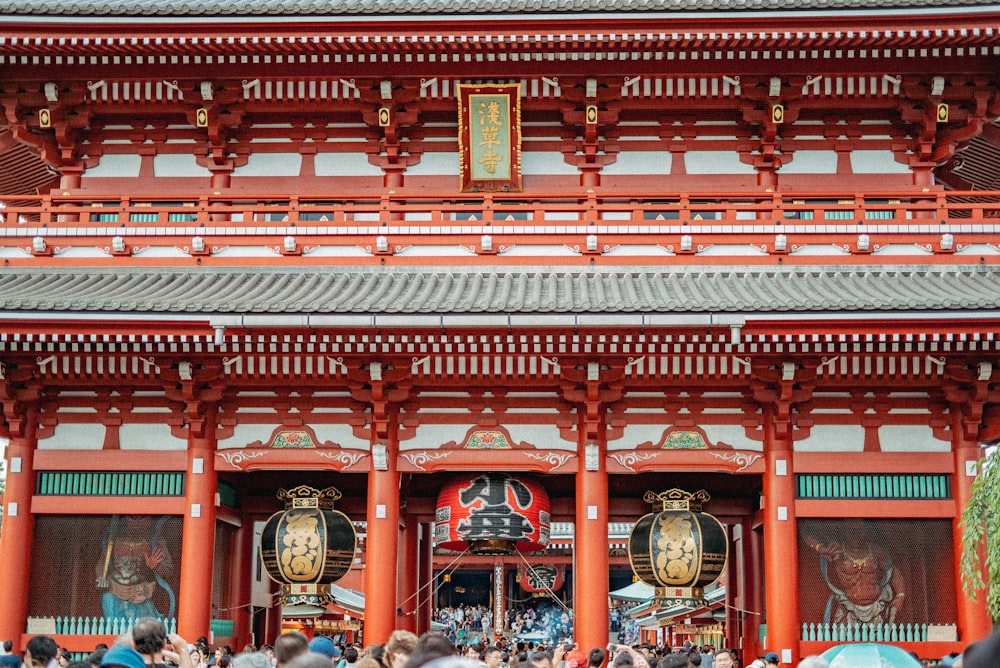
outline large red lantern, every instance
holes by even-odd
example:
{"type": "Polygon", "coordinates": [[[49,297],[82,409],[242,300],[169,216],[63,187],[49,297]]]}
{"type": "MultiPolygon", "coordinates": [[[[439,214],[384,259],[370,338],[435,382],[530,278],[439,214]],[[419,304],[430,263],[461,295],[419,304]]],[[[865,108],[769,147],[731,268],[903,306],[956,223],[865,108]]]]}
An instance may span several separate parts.
{"type": "Polygon", "coordinates": [[[541,484],[531,478],[516,478],[502,474],[481,474],[454,478],[439,493],[435,518],[435,538],[439,548],[483,554],[530,552],[544,549],[548,543],[550,530],[550,508],[548,496],[541,484]]]}
{"type": "Polygon", "coordinates": [[[630,563],[635,574],[644,582],[656,587],[656,599],[695,604],[703,599],[703,588],[718,579],[725,569],[728,553],[728,538],[724,527],[715,516],[701,512],[702,504],[711,498],[705,490],[693,494],[678,488],[657,494],[647,491],[643,500],[654,504],[654,512],[641,517],[633,528],[629,538],[628,548],[630,563]]]}
{"type": "Polygon", "coordinates": [[[277,497],[285,502],[285,510],[271,516],[265,525],[260,538],[262,560],[269,577],[282,584],[281,603],[323,605],[332,601],[328,586],[341,579],[351,570],[356,550],[356,533],[350,519],[341,512],[333,510],[333,502],[342,496],[333,486],[320,490],[303,485],[290,490],[281,489],[277,497]]]}

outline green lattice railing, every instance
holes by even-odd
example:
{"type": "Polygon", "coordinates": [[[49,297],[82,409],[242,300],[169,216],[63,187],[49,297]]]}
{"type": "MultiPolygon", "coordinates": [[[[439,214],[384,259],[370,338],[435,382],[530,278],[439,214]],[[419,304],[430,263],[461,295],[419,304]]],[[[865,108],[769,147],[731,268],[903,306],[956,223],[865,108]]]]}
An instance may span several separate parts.
{"type": "Polygon", "coordinates": [[[796,474],[797,498],[802,499],[918,499],[944,500],[951,498],[950,477],[945,474],[796,474]]]}
{"type": "Polygon", "coordinates": [[[956,624],[932,625],[926,623],[918,624],[829,624],[803,623],[802,628],[801,641],[868,642],[926,642],[928,638],[928,627],[933,626],[939,626],[957,630],[956,624]]]}
{"type": "Polygon", "coordinates": [[[116,496],[168,496],[173,497],[184,496],[184,472],[84,472],[40,471],[37,476],[37,495],[96,496],[111,495],[116,496]]]}

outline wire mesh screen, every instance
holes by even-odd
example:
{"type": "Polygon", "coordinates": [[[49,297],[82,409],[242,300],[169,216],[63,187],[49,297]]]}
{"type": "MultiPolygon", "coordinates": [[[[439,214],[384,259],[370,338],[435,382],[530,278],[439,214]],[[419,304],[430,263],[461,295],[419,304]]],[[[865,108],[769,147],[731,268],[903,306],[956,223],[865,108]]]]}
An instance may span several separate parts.
{"type": "Polygon", "coordinates": [[[799,601],[801,621],[805,624],[814,624],[833,639],[862,632],[874,639],[922,639],[904,635],[926,632],[924,625],[952,625],[956,618],[956,572],[952,547],[952,529],[950,520],[888,519],[807,519],[799,520],[799,601]]]}
{"type": "MultiPolygon", "coordinates": [[[[236,620],[236,616],[240,611],[232,606],[233,573],[241,571],[233,561],[233,557],[238,534],[235,527],[220,522],[216,527],[214,553],[212,559],[213,565],[212,620],[236,620]]],[[[245,569],[246,576],[250,577],[250,569],[245,569]]],[[[236,605],[250,602],[239,601],[236,605]]],[[[242,610],[243,614],[247,614],[246,610],[242,610]]]]}
{"type": "MultiPolygon", "coordinates": [[[[154,616],[172,618],[176,616],[182,520],[179,516],[133,515],[42,515],[35,518],[35,534],[31,568],[31,586],[28,607],[28,617],[62,617],[72,619],[78,633],[84,633],[83,619],[87,620],[87,627],[94,627],[93,621],[154,616]]],[[[101,629],[111,627],[101,622],[101,629]]]]}

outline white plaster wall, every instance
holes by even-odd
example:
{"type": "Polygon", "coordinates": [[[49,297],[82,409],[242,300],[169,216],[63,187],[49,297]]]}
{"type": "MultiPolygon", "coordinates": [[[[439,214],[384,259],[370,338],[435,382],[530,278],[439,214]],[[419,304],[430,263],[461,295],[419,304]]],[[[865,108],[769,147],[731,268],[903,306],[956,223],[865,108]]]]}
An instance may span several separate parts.
{"type": "Polygon", "coordinates": [[[602,168],[602,175],[628,175],[639,174],[643,175],[654,174],[668,175],[671,171],[672,157],[669,151],[624,151],[619,153],[615,162],[602,168]]]}
{"type": "Polygon", "coordinates": [[[580,172],[576,167],[567,163],[564,158],[562,153],[557,151],[522,151],[521,161],[522,169],[522,175],[576,175],[580,172]]]}
{"type": "Polygon", "coordinates": [[[85,178],[106,177],[139,177],[141,162],[141,156],[134,154],[110,154],[101,156],[98,165],[87,170],[84,174],[85,178]]]}
{"type": "Polygon", "coordinates": [[[797,440],[794,445],[795,451],[810,452],[861,452],[864,448],[864,428],[859,425],[816,425],[811,428],[809,439],[797,440]]]}
{"type": "Polygon", "coordinates": [[[342,176],[346,177],[367,176],[381,177],[382,170],[369,162],[367,154],[360,152],[356,153],[317,153],[314,158],[314,168],[317,176],[342,176]]]}
{"type": "Polygon", "coordinates": [[[575,452],[577,448],[576,441],[566,441],[561,437],[559,429],[553,424],[513,424],[505,426],[510,433],[514,443],[529,442],[542,449],[549,449],[575,452]]]}
{"type": "MultiPolygon", "coordinates": [[[[577,443],[564,440],[560,435],[558,426],[546,424],[505,424],[501,426],[509,432],[512,444],[530,443],[541,449],[563,450],[575,452],[577,443]]],[[[445,443],[456,441],[460,447],[464,445],[464,440],[470,429],[479,426],[474,424],[456,425],[420,424],[416,430],[416,436],[406,441],[400,441],[400,451],[427,449],[434,449],[445,443]]]]}
{"type": "Polygon", "coordinates": [[[780,172],[782,174],[835,174],[837,169],[837,155],[835,151],[808,150],[796,150],[791,162],[782,165],[780,172]]]}
{"type": "Polygon", "coordinates": [[[208,169],[197,164],[195,155],[189,154],[160,154],[153,157],[154,174],[158,177],[210,177],[211,173],[208,169]]]}
{"type": "Polygon", "coordinates": [[[753,166],[740,161],[738,153],[719,151],[687,151],[684,156],[686,172],[693,175],[702,174],[735,174],[752,175],[756,174],[753,166]]]}
{"type": "Polygon", "coordinates": [[[665,430],[670,426],[666,424],[649,425],[641,424],[632,424],[626,426],[623,430],[621,438],[608,441],[608,451],[633,450],[641,443],[647,442],[658,443],[661,439],[665,430]]]}
{"type": "Polygon", "coordinates": [[[122,450],[187,450],[187,440],[174,437],[171,433],[169,424],[126,424],[121,426],[119,433],[119,445],[122,450]]]}
{"type": "Polygon", "coordinates": [[[272,434],[278,428],[279,424],[237,424],[233,431],[233,435],[226,439],[219,439],[217,449],[236,449],[245,447],[249,444],[260,440],[264,445],[268,444],[272,434]]]}
{"type": "Polygon", "coordinates": [[[949,442],[935,437],[931,427],[927,425],[888,425],[879,427],[879,438],[882,450],[886,452],[949,452],[951,447],[949,442]]]}
{"type": "Polygon", "coordinates": [[[857,174],[905,174],[911,172],[907,166],[896,161],[892,152],[887,150],[853,150],[850,155],[852,171],[857,174]]]}
{"type": "Polygon", "coordinates": [[[753,440],[747,437],[743,425],[699,425],[705,433],[708,441],[714,444],[723,443],[732,446],[734,449],[763,452],[763,445],[762,441],[753,440]]]}
{"type": "Polygon", "coordinates": [[[342,448],[369,451],[371,442],[367,439],[362,439],[355,436],[350,425],[341,423],[343,424],[324,424],[310,425],[314,432],[319,442],[329,442],[337,444],[342,448]]]}
{"type": "Polygon", "coordinates": [[[425,152],[418,163],[407,167],[405,176],[430,176],[451,175],[456,178],[456,183],[459,176],[459,154],[455,152],[425,152]]]}
{"type": "Polygon", "coordinates": [[[62,449],[73,450],[98,450],[102,449],[105,436],[105,427],[101,424],[71,424],[63,423],[55,426],[53,433],[50,437],[38,440],[38,450],[62,449]]]}
{"type": "Polygon", "coordinates": [[[249,157],[247,164],[234,169],[232,175],[236,177],[274,177],[299,176],[301,169],[301,155],[297,153],[252,153],[249,157]]]}

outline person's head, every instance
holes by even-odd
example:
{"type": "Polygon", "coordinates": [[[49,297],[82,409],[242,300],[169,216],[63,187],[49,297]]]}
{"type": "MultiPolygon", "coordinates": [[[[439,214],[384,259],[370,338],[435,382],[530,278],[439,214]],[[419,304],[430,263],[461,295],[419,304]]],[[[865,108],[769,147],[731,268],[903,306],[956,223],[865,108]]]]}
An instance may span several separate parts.
{"type": "Polygon", "coordinates": [[[297,656],[287,664],[288,668],[330,668],[331,664],[331,658],[324,655],[308,651],[297,656]]]}
{"type": "Polygon", "coordinates": [[[50,636],[40,635],[30,639],[26,646],[25,663],[29,667],[43,668],[57,656],[59,650],[57,644],[50,636]]]}
{"type": "Polygon", "coordinates": [[[132,629],[132,637],[135,649],[144,656],[151,657],[162,652],[167,638],[167,632],[164,623],[158,618],[146,617],[139,620],[132,629]]]}
{"type": "Polygon", "coordinates": [[[122,645],[115,645],[107,650],[103,655],[100,666],[103,668],[146,668],[145,660],[141,654],[133,648],[122,645]]]}
{"type": "Polygon", "coordinates": [[[780,662],[780,658],[777,653],[773,652],[767,652],[764,657],[764,663],[767,668],[771,668],[775,666],[778,666],[780,662]]]}
{"type": "Polygon", "coordinates": [[[499,668],[502,662],[502,652],[500,648],[494,645],[492,645],[485,648],[483,652],[482,659],[489,668],[499,668]]]}
{"type": "Polygon", "coordinates": [[[826,659],[816,655],[812,655],[804,658],[798,663],[798,668],[829,668],[829,664],[826,659]]]}
{"type": "Polygon", "coordinates": [[[308,646],[309,640],[305,635],[299,632],[289,632],[281,635],[276,639],[274,646],[274,650],[277,666],[284,666],[300,655],[306,654],[309,651],[308,646]]]}
{"type": "Polygon", "coordinates": [[[101,664],[102,657],[108,650],[106,646],[104,647],[97,647],[87,658],[87,663],[94,668],[98,668],[101,664]]]}
{"type": "Polygon", "coordinates": [[[714,654],[713,663],[714,668],[732,668],[734,664],[732,653],[726,649],[720,649],[714,654]]]}
{"type": "Polygon", "coordinates": [[[13,642],[10,640],[4,640],[3,643],[3,649],[5,654],[9,654],[12,653],[13,647],[13,642]]]}
{"type": "Polygon", "coordinates": [[[352,664],[357,663],[359,657],[359,653],[356,647],[352,646],[347,646],[343,652],[343,656],[346,662],[352,664]]]}
{"type": "Polygon", "coordinates": [[[598,647],[591,650],[588,657],[588,666],[591,668],[600,668],[603,666],[606,659],[606,651],[602,648],[598,647]]]}
{"type": "Polygon", "coordinates": [[[386,668],[402,668],[415,650],[418,638],[414,633],[405,630],[397,629],[390,636],[385,645],[384,655],[382,661],[386,668]]]}
{"type": "Polygon", "coordinates": [[[529,655],[528,662],[528,668],[554,668],[552,661],[552,657],[548,652],[540,651],[536,651],[529,655]]]}
{"type": "Polygon", "coordinates": [[[962,668],[995,668],[1000,660],[1000,632],[994,632],[992,635],[983,640],[972,643],[966,649],[963,656],[962,668]]]}
{"type": "Polygon", "coordinates": [[[688,664],[688,659],[687,654],[681,654],[674,653],[664,656],[658,663],[656,668],[687,668],[688,664]]]}
{"type": "Polygon", "coordinates": [[[615,656],[612,663],[613,668],[630,668],[636,665],[631,652],[623,651],[619,651],[615,656]]]}
{"type": "Polygon", "coordinates": [[[478,643],[471,643],[467,645],[464,651],[463,656],[474,661],[478,661],[482,659],[481,649],[478,643]]]}
{"type": "Polygon", "coordinates": [[[340,651],[329,637],[323,636],[317,636],[308,642],[308,647],[310,652],[320,654],[331,660],[340,657],[340,651]]]}
{"type": "Polygon", "coordinates": [[[244,652],[233,658],[232,668],[271,668],[270,659],[264,652],[258,652],[244,652]]]}
{"type": "MultiPolygon", "coordinates": [[[[457,650],[453,643],[441,631],[429,631],[419,637],[414,650],[403,668],[417,668],[439,658],[456,656],[457,650]]],[[[360,662],[358,668],[361,668],[360,662]]]]}
{"type": "Polygon", "coordinates": [[[381,663],[369,656],[361,656],[357,663],[357,668],[382,668],[381,663]]]}

